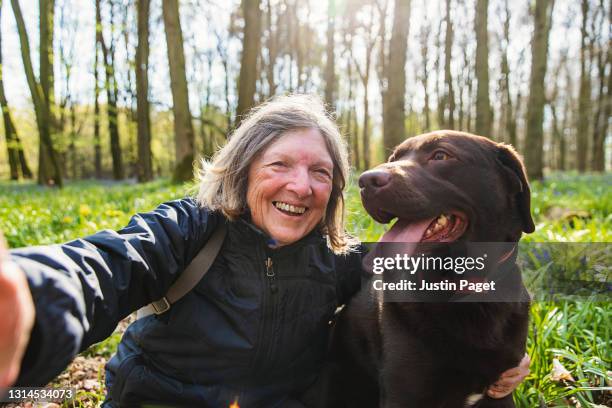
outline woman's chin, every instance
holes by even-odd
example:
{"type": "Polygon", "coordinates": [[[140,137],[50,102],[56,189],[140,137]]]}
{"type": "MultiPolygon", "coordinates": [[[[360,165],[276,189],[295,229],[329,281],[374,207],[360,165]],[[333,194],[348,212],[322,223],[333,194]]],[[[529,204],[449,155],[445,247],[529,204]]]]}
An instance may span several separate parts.
{"type": "Polygon", "coordinates": [[[275,241],[274,247],[279,247],[289,245],[294,243],[298,241],[308,234],[309,231],[301,231],[292,230],[288,231],[284,228],[274,228],[269,234],[271,238],[275,241]]]}

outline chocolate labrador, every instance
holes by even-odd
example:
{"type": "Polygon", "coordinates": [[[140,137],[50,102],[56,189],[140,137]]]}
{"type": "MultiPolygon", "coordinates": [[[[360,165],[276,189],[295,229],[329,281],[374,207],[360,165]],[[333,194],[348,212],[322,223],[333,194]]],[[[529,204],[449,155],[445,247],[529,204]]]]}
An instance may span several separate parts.
{"type": "MultiPolygon", "coordinates": [[[[512,147],[482,137],[455,131],[438,131],[410,138],[395,148],[388,162],[362,174],[359,180],[363,205],[371,216],[380,223],[396,222],[381,238],[380,242],[411,243],[407,250],[413,255],[443,253],[452,257],[465,253],[466,243],[504,243],[501,248],[509,248],[488,261],[487,265],[509,279],[505,288],[517,296],[514,301],[468,301],[450,302],[466,292],[449,289],[438,293],[429,299],[409,295],[396,301],[386,301],[385,293],[371,283],[387,274],[372,276],[348,305],[337,324],[332,354],[337,364],[331,372],[333,379],[329,398],[322,405],[337,407],[399,407],[403,408],[470,407],[514,407],[511,395],[502,399],[490,399],[484,392],[505,370],[517,366],[525,351],[527,333],[529,302],[516,263],[516,245],[523,232],[534,232],[534,225],[530,212],[530,190],[522,162],[512,147]]],[[[450,276],[460,277],[451,270],[450,276]]]]}

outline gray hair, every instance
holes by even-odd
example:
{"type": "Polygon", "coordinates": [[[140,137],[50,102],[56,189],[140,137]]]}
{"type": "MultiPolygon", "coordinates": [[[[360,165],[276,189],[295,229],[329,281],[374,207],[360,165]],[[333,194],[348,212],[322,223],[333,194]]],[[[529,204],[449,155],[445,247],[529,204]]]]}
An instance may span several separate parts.
{"type": "Polygon", "coordinates": [[[248,174],[251,163],[270,145],[288,131],[299,129],[317,129],[324,139],[329,153],[334,164],[331,193],[324,218],[319,227],[322,234],[327,235],[329,247],[336,253],[346,252],[356,241],[345,232],[344,201],[343,191],[348,180],[349,168],[346,144],[333,120],[328,114],[320,98],[312,95],[289,95],[274,98],[252,109],[226,143],[214,156],[211,161],[202,160],[202,169],[199,173],[199,189],[196,201],[203,207],[221,211],[229,220],[234,220],[247,210],[247,202],[248,174]]]}

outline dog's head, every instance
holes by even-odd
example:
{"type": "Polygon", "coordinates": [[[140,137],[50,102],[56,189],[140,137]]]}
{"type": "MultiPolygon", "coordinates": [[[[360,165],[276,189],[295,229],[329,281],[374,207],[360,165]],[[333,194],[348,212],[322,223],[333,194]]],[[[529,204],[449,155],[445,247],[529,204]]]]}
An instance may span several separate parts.
{"type": "Polygon", "coordinates": [[[444,130],[412,137],[396,147],[388,162],[362,174],[359,180],[362,201],[369,214],[378,222],[388,223],[397,217],[397,221],[380,241],[403,242],[453,242],[461,240],[476,242],[517,242],[523,232],[534,232],[534,225],[530,211],[530,189],[522,162],[512,146],[494,142],[483,137],[461,132],[444,130]]]}

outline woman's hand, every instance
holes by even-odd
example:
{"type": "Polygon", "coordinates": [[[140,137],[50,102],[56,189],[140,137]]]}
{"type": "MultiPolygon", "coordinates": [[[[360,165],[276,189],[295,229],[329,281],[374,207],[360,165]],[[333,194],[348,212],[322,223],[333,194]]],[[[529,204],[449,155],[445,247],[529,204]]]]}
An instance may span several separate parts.
{"type": "Polygon", "coordinates": [[[503,398],[513,392],[529,373],[530,358],[526,353],[518,367],[512,368],[502,373],[497,382],[490,386],[487,392],[488,396],[496,399],[503,398]]]}
{"type": "Polygon", "coordinates": [[[16,380],[18,376],[22,359],[26,349],[35,318],[35,310],[34,305],[25,275],[15,264],[9,261],[4,238],[0,232],[0,394],[3,389],[11,386],[16,380]]]}

